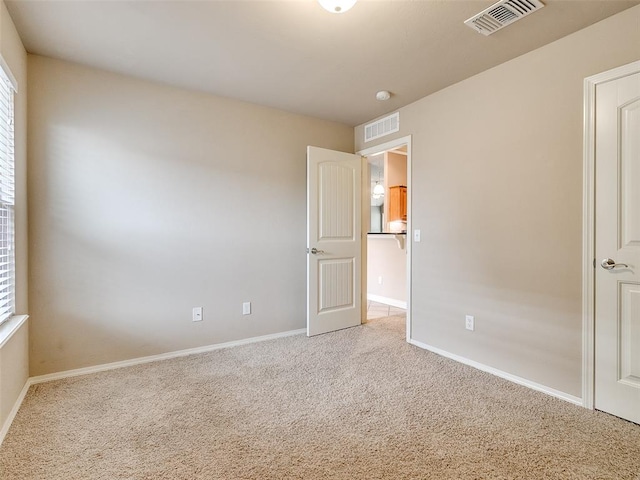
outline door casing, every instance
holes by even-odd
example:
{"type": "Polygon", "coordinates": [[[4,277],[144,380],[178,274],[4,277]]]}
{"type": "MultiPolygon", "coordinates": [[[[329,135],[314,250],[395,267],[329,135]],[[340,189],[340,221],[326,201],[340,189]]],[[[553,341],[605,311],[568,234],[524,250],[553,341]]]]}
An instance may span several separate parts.
{"type": "Polygon", "coordinates": [[[583,186],[583,259],[582,292],[583,303],[582,307],[583,327],[583,359],[582,402],[584,407],[594,410],[595,386],[595,301],[596,297],[595,286],[595,153],[595,110],[596,88],[598,84],[608,82],[640,72],[640,60],[584,79],[584,131],[583,186]]]}
{"type": "MultiPolygon", "coordinates": [[[[412,277],[411,273],[412,257],[412,189],[411,185],[412,169],[411,164],[412,154],[411,137],[410,135],[358,151],[357,153],[363,157],[363,167],[367,161],[366,157],[407,145],[407,188],[408,192],[407,201],[407,230],[405,246],[407,250],[407,263],[406,267],[407,283],[406,336],[406,341],[410,342],[412,338],[411,334],[412,304],[411,298],[412,290],[411,281],[412,277]]],[[[362,281],[363,317],[366,317],[366,297],[367,287],[366,283],[367,253],[367,229],[363,229],[362,242],[362,281]]],[[[369,209],[370,181],[363,175],[363,197],[362,208],[363,206],[362,218],[365,219],[369,217],[370,213],[369,209]]],[[[368,171],[363,168],[363,171],[368,171]]]]}

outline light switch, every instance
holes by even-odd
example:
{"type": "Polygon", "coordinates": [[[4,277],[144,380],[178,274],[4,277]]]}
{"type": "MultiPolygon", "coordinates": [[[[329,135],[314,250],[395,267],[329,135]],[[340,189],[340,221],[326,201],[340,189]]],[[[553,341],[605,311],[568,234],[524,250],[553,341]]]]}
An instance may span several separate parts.
{"type": "Polygon", "coordinates": [[[420,242],[421,240],[421,232],[419,229],[415,229],[414,232],[414,242],[420,242]]]}
{"type": "Polygon", "coordinates": [[[251,313],[251,302],[244,302],[242,305],[242,311],[243,315],[250,315],[251,313]]]}

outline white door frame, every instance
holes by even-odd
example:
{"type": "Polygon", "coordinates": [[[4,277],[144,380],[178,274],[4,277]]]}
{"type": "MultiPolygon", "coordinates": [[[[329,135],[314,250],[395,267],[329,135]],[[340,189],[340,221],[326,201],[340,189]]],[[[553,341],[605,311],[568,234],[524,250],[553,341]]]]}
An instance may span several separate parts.
{"type": "MultiPolygon", "coordinates": [[[[406,342],[412,341],[411,332],[411,308],[412,304],[411,297],[412,287],[411,289],[412,241],[412,203],[411,199],[412,193],[411,183],[412,171],[412,158],[411,135],[410,135],[358,151],[357,153],[363,157],[371,156],[406,145],[407,149],[407,188],[408,192],[407,211],[407,229],[405,247],[407,250],[407,264],[406,268],[407,284],[406,332],[406,342]]],[[[364,228],[363,233],[362,264],[364,270],[367,264],[367,230],[364,228]]],[[[363,201],[363,218],[368,218],[370,215],[369,203],[363,201]],[[365,206],[367,210],[365,213],[365,206]]],[[[366,271],[363,271],[362,280],[363,284],[362,295],[366,300],[366,271]]],[[[367,192],[370,188],[370,182],[367,178],[367,192]]],[[[364,157],[363,162],[368,161],[364,157]]],[[[366,307],[364,313],[366,316],[366,307]]]]}
{"type": "Polygon", "coordinates": [[[583,361],[582,398],[583,406],[590,409],[594,409],[595,388],[595,232],[595,108],[596,88],[598,84],[608,82],[640,72],[640,60],[584,79],[584,135],[583,180],[583,259],[582,292],[583,304],[582,308],[583,318],[583,361]]]}

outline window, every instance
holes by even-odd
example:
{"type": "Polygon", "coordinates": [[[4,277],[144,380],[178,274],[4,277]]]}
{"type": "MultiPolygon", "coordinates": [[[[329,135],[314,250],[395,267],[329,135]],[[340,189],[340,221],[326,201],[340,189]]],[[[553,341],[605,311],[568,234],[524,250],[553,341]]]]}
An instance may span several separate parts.
{"type": "Polygon", "coordinates": [[[15,260],[14,237],[14,87],[4,69],[0,68],[0,323],[4,322],[14,314],[15,308],[15,260]]]}

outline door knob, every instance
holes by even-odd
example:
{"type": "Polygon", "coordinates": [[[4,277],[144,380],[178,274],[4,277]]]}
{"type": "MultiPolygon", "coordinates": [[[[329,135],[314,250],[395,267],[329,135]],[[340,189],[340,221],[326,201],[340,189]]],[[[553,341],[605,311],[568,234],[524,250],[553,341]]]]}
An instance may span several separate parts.
{"type": "Polygon", "coordinates": [[[613,259],[607,258],[602,260],[601,264],[602,268],[606,269],[607,270],[611,270],[617,267],[621,267],[628,268],[630,267],[626,264],[622,263],[616,263],[613,259]]]}
{"type": "MultiPolygon", "coordinates": [[[[311,247],[310,253],[315,254],[323,254],[326,253],[322,250],[319,250],[314,247],[312,249],[311,247]]],[[[308,251],[309,253],[309,250],[308,251]]]]}

